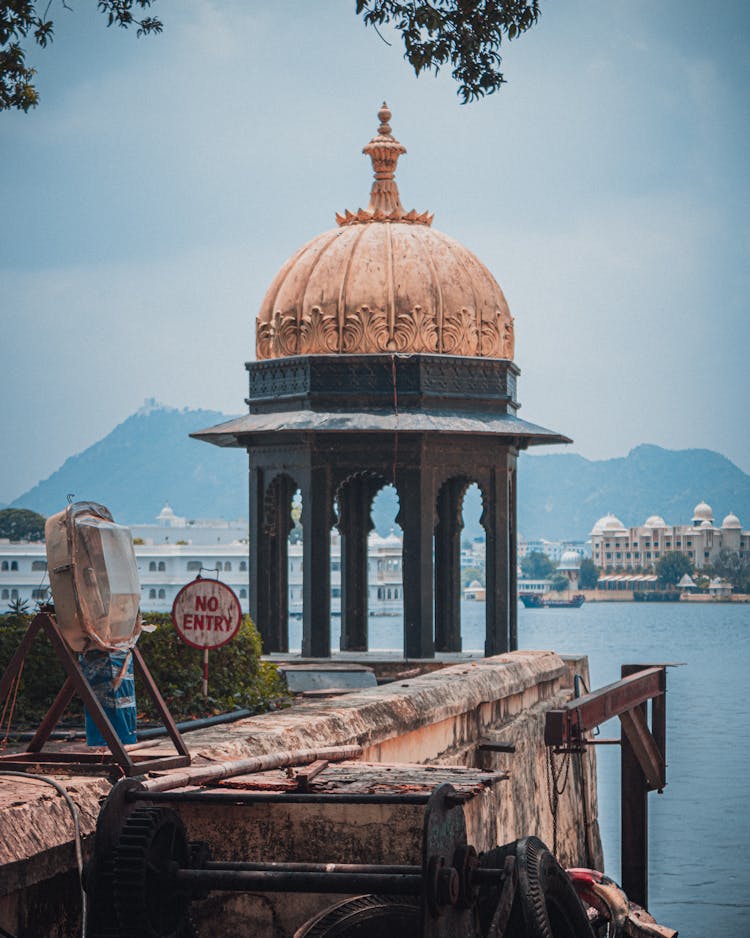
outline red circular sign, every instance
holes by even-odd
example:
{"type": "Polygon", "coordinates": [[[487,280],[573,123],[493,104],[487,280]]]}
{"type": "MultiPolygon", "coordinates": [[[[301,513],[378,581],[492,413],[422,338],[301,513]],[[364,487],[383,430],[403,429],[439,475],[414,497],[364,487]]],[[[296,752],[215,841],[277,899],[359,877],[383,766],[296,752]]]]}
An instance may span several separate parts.
{"type": "Polygon", "coordinates": [[[210,579],[196,579],[182,588],[174,599],[171,616],[175,628],[182,640],[193,647],[204,649],[217,648],[228,642],[236,635],[242,620],[242,614],[239,600],[231,588],[224,583],[210,579]]]}

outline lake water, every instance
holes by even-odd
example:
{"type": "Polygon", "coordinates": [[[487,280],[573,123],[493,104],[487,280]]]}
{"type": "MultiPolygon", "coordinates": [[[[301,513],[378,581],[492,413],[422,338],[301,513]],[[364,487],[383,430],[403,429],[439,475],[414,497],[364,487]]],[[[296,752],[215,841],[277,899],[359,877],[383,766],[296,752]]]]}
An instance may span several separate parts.
{"type": "MultiPolygon", "coordinates": [[[[669,669],[667,683],[668,784],[663,795],[649,794],[650,847],[649,880],[650,909],[658,921],[679,929],[681,938],[750,938],[750,863],[744,852],[750,840],[750,733],[748,727],[750,679],[750,604],[681,604],[587,603],[581,609],[529,610],[519,607],[519,646],[528,649],[553,649],[561,653],[588,654],[593,689],[619,679],[621,663],[683,662],[685,666],[669,669]]],[[[597,748],[600,820],[607,874],[619,880],[619,748],[604,746],[597,748]]],[[[400,619],[375,617],[370,620],[370,644],[373,649],[399,649],[403,645],[400,619]]],[[[484,605],[464,602],[462,610],[464,649],[479,650],[483,647],[484,605]]],[[[299,649],[300,623],[292,622],[289,641],[299,649]]],[[[620,735],[616,721],[602,729],[602,736],[620,735]]],[[[338,647],[338,621],[333,621],[333,647],[338,647]]]]}

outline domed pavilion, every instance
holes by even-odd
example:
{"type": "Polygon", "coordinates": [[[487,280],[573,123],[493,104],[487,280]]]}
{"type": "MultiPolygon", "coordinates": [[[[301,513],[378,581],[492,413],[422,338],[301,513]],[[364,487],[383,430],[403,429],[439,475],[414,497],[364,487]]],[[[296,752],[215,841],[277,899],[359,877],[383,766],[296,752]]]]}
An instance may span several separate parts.
{"type": "Polygon", "coordinates": [[[367,651],[367,546],[372,498],[386,484],[394,485],[401,506],[397,520],[403,531],[404,654],[411,659],[460,650],[460,538],[463,495],[470,484],[477,483],[483,498],[482,524],[486,534],[486,655],[496,654],[516,648],[516,460],[519,451],[533,444],[570,442],[566,437],[518,418],[516,388],[519,371],[514,362],[514,323],[501,287],[480,260],[455,240],[432,227],[433,215],[403,208],[395,178],[397,161],[407,150],[391,133],[389,109],[383,104],[377,133],[362,151],[371,158],[375,176],[367,208],[336,215],[337,226],[306,243],[282,267],[265,294],[256,322],[256,361],[246,363],[249,379],[248,414],[193,435],[216,445],[246,448],[250,464],[250,592],[252,613],[268,653],[288,651],[288,541],[293,493],[301,489],[303,544],[303,656],[330,657],[330,531],[335,524],[341,534],[341,650],[367,651]]]}

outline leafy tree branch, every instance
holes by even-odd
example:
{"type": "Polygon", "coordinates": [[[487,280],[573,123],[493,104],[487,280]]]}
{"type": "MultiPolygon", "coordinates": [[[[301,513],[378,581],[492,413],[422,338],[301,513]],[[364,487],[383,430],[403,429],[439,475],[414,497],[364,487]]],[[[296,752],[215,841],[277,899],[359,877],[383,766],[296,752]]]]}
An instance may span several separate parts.
{"type": "MultiPolygon", "coordinates": [[[[54,39],[54,22],[49,16],[57,0],[39,3],[34,0],[3,0],[0,4],[0,111],[15,109],[27,112],[38,104],[39,96],[33,80],[37,70],[26,63],[27,42],[31,41],[42,48],[47,47],[54,39]]],[[[135,25],[137,37],[162,32],[163,25],[160,20],[152,16],[137,17],[138,12],[147,10],[154,0],[97,0],[97,9],[105,16],[108,27],[115,25],[125,29],[135,25]]],[[[68,11],[72,9],[65,0],[59,0],[60,7],[68,11]]]]}
{"type": "Polygon", "coordinates": [[[356,10],[366,24],[375,28],[389,24],[401,33],[405,48],[405,57],[417,75],[426,70],[432,70],[437,74],[444,65],[450,67],[452,76],[458,84],[458,95],[466,103],[497,91],[505,81],[501,68],[502,62],[500,51],[503,40],[512,40],[534,26],[540,15],[539,0],[411,0],[356,0],[356,10]]]}
{"type": "MultiPolygon", "coordinates": [[[[356,14],[380,35],[380,26],[390,26],[400,33],[404,43],[406,59],[418,75],[424,71],[438,72],[447,66],[458,85],[458,95],[466,103],[497,91],[505,81],[500,51],[503,41],[513,40],[536,24],[540,15],[540,0],[356,0],[356,14]]],[[[37,70],[26,62],[27,45],[48,46],[54,39],[54,21],[49,15],[56,9],[72,10],[65,0],[0,0],[0,111],[15,109],[27,112],[38,104],[39,96],[33,81],[37,70]]],[[[97,0],[97,7],[109,26],[135,27],[137,37],[162,32],[163,24],[157,17],[144,15],[156,0],[97,0]]]]}

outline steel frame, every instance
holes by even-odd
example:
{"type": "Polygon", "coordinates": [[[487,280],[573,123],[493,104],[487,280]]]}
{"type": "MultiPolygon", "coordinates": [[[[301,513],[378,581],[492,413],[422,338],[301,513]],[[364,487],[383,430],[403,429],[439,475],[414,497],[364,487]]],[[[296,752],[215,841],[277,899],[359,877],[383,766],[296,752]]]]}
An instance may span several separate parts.
{"type": "Polygon", "coordinates": [[[190,765],[190,755],[178,729],[137,646],[133,648],[134,666],[140,675],[176,750],[175,756],[148,756],[129,751],[119,738],[106,713],[65,640],[53,616],[47,612],[40,612],[33,619],[0,680],[0,700],[5,698],[21,669],[24,659],[41,631],[47,636],[66,673],[66,679],[24,752],[0,756],[0,768],[16,770],[53,770],[79,774],[107,772],[119,777],[190,765]],[[43,749],[66,708],[76,694],[80,697],[106,742],[110,754],[81,751],[58,752],[43,749]]]}
{"type": "Polygon", "coordinates": [[[660,794],[666,785],[666,665],[631,664],[621,666],[621,679],[598,690],[573,699],[562,707],[546,712],[545,743],[557,752],[581,752],[597,741],[586,737],[589,732],[608,720],[618,716],[621,723],[621,878],[624,891],[634,902],[646,907],[648,895],[648,791],[658,790],[660,794]],[[648,702],[651,701],[651,719],[649,727],[648,702]]]}

